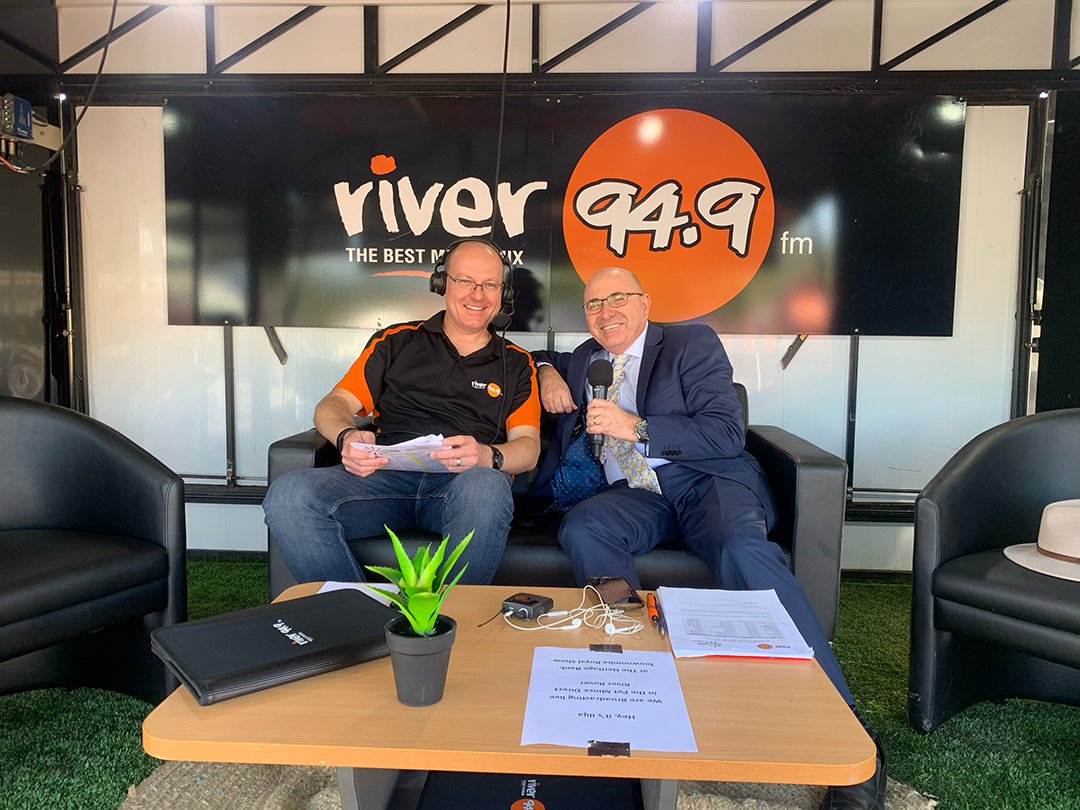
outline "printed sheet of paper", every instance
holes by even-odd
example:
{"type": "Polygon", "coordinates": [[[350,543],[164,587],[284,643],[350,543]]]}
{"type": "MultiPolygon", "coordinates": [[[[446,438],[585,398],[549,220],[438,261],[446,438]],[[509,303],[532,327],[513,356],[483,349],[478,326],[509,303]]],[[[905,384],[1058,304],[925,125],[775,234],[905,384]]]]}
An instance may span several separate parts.
{"type": "Polygon", "coordinates": [[[667,625],[672,650],[676,657],[721,656],[741,656],[808,659],[813,657],[813,648],[809,647],[773,590],[745,591],[659,587],[658,595],[667,625]]]}
{"type": "Polygon", "coordinates": [[[696,752],[697,748],[673,658],[668,652],[627,651],[620,653],[594,652],[587,649],[537,647],[534,652],[521,741],[522,745],[543,743],[587,748],[591,741],[629,743],[631,750],[696,752]]]}
{"type": "Polygon", "coordinates": [[[441,434],[429,435],[392,445],[381,445],[356,442],[350,442],[351,446],[388,459],[388,463],[383,469],[436,473],[449,471],[447,467],[439,461],[430,457],[432,451],[446,449],[442,442],[444,438],[441,434]]]}
{"type": "Polygon", "coordinates": [[[327,581],[315,592],[320,594],[331,591],[349,589],[358,590],[378,602],[387,606],[391,606],[390,600],[383,596],[378,595],[380,591],[395,593],[399,591],[397,586],[388,582],[368,583],[327,581]]]}

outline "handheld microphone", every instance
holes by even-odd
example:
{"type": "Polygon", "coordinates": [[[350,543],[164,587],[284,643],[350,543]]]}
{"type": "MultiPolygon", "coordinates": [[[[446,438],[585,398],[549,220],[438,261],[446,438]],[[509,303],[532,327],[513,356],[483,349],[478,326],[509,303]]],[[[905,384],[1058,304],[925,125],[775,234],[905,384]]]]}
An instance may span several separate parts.
{"type": "MultiPolygon", "coordinates": [[[[606,359],[597,359],[592,362],[588,370],[588,382],[592,389],[592,395],[594,399],[606,399],[608,390],[613,381],[613,370],[611,362],[606,359]]],[[[592,446],[595,459],[601,459],[604,437],[602,433],[592,434],[592,446]]]]}

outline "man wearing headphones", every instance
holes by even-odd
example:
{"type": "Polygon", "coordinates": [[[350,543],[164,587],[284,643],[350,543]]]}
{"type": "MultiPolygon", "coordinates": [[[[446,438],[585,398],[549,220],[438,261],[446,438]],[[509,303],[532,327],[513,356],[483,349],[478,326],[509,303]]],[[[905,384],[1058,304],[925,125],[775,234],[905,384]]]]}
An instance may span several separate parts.
{"type": "Polygon", "coordinates": [[[265,518],[287,567],[299,582],[319,580],[356,581],[366,579],[346,540],[385,534],[384,525],[396,530],[424,529],[457,542],[472,530],[475,535],[460,560],[469,564],[462,583],[489,584],[501,560],[512,514],[511,475],[533,469],[539,456],[539,408],[535,368],[528,353],[496,334],[491,322],[513,303],[509,265],[496,246],[484,239],[468,239],[450,244],[432,275],[429,289],[445,297],[445,308],[427,320],[392,325],[376,333],[341,381],[316,405],[314,427],[341,452],[341,466],[290,471],[273,482],[264,501],[265,518]],[[387,459],[354,447],[353,443],[393,444],[430,434],[443,434],[443,448],[430,453],[446,470],[435,474],[384,469],[387,459]],[[372,415],[372,429],[357,428],[354,417],[372,415]]]}

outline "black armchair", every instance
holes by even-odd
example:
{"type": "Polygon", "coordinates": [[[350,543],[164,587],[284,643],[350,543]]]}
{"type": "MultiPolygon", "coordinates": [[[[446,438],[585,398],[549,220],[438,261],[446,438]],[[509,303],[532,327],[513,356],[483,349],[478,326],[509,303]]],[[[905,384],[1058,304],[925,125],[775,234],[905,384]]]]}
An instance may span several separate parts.
{"type": "Polygon", "coordinates": [[[49,686],[94,686],[122,692],[157,703],[176,685],[150,648],[149,634],[154,628],[186,619],[184,486],[181,479],[118,432],[86,416],[66,409],[21,399],[0,396],[0,618],[0,694],[49,686]]]}
{"type": "Polygon", "coordinates": [[[910,725],[927,734],[954,714],[980,700],[1025,697],[1080,705],[1080,583],[1040,574],[1009,561],[1001,550],[1010,545],[1035,541],[1046,503],[1080,497],[1080,410],[1071,409],[1018,418],[988,430],[965,445],[924,488],[916,502],[908,709],[910,725]]]}
{"type": "MultiPolygon", "coordinates": [[[[843,460],[776,426],[748,426],[746,447],[759,461],[770,481],[780,516],[771,538],[785,550],[790,566],[806,592],[829,639],[835,630],[840,568],[840,550],[846,495],[847,467],[843,460]]],[[[559,515],[532,516],[522,505],[529,476],[518,476],[513,489],[519,502],[504,555],[493,583],[515,587],[575,586],[569,559],[555,542],[559,515]]],[[[644,589],[660,586],[714,587],[710,570],[698,557],[675,539],[634,560],[644,589]]],[[[269,449],[268,466],[270,484],[288,470],[335,465],[341,461],[334,447],[313,429],[272,443],[269,449]]],[[[350,539],[350,546],[361,564],[392,565],[392,551],[385,537],[350,539]]],[[[273,537],[268,535],[269,586],[271,599],[296,582],[277,553],[273,537]]],[[[439,540],[433,535],[420,532],[398,533],[411,553],[418,544],[439,540]]],[[[748,414],[745,389],[737,384],[744,414],[748,414]]],[[[542,443],[547,437],[547,425],[542,426],[542,443]]]]}

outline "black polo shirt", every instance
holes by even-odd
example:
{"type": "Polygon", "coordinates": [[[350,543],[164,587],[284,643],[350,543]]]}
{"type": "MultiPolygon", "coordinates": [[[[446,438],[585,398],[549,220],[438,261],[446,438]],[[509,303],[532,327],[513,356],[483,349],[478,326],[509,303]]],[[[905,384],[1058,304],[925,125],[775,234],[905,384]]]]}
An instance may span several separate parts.
{"type": "Polygon", "coordinates": [[[485,444],[506,442],[506,431],[521,424],[539,428],[539,405],[535,367],[529,353],[493,333],[488,345],[463,358],[443,331],[443,311],[426,320],[393,325],[376,333],[338,385],[356,396],[362,404],[360,414],[373,414],[378,444],[393,444],[427,434],[468,435],[485,444]]]}

